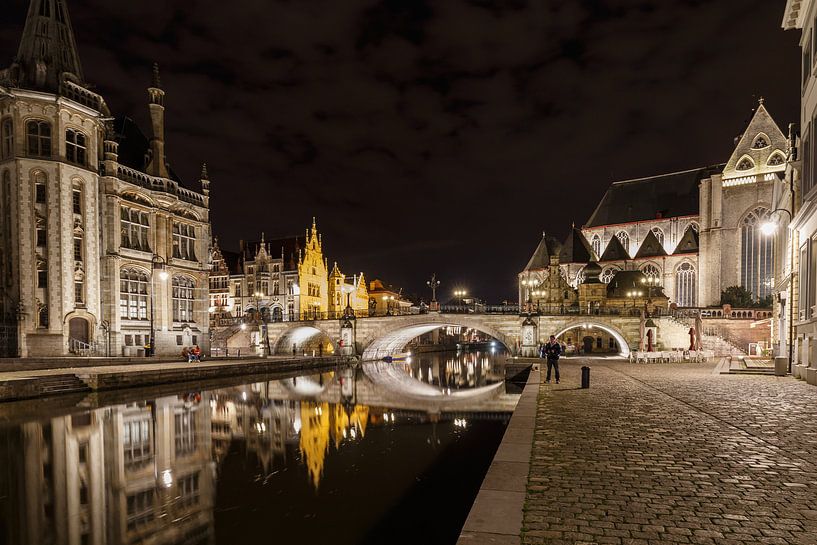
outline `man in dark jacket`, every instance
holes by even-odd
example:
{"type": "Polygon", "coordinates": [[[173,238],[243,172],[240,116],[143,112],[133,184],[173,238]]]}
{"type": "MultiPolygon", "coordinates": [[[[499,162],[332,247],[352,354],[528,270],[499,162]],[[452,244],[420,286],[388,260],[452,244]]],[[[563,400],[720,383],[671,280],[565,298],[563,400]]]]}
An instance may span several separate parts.
{"type": "Polygon", "coordinates": [[[557,342],[555,336],[551,335],[549,340],[545,347],[545,353],[547,360],[547,364],[546,383],[550,383],[551,377],[551,372],[555,367],[555,376],[556,384],[559,384],[560,380],[559,366],[558,361],[562,351],[560,343],[557,342]]]}

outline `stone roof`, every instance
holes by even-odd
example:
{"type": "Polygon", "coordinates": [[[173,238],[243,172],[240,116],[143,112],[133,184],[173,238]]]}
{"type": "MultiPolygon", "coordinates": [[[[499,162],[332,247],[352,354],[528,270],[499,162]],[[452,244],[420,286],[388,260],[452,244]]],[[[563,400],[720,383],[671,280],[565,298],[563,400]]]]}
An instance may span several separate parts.
{"type": "Polygon", "coordinates": [[[712,166],[643,178],[614,182],[608,189],[588,221],[585,227],[595,227],[664,218],[699,215],[699,196],[698,187],[700,180],[722,170],[723,165],[712,166]]]}
{"type": "Polygon", "coordinates": [[[666,256],[667,254],[663,246],[657,238],[653,231],[650,231],[644,239],[635,256],[636,258],[649,257],[657,257],[666,256]]]}
{"type": "Polygon", "coordinates": [[[543,232],[541,240],[523,271],[547,269],[550,265],[550,256],[559,256],[561,249],[561,244],[553,237],[543,232]]]}
{"type": "Polygon", "coordinates": [[[562,245],[559,255],[559,260],[561,264],[572,263],[587,263],[598,258],[594,254],[592,248],[580,230],[573,226],[566,240],[562,245]]]}
{"type": "Polygon", "coordinates": [[[699,250],[699,235],[691,226],[689,226],[673,252],[674,254],[685,253],[697,253],[699,250]]]}
{"type": "Polygon", "coordinates": [[[613,236],[602,254],[600,261],[613,261],[629,259],[631,258],[628,252],[621,243],[618,237],[613,236]]]}

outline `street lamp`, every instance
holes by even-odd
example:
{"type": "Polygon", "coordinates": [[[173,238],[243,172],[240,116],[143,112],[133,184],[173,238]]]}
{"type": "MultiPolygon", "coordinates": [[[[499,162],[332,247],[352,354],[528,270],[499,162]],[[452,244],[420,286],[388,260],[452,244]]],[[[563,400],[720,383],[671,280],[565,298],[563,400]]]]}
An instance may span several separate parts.
{"type": "Polygon", "coordinates": [[[155,313],[154,278],[157,270],[160,281],[166,281],[169,275],[166,268],[167,264],[165,259],[158,254],[154,254],[151,259],[151,274],[150,305],[150,336],[147,356],[152,357],[155,353],[155,313]]]}
{"type": "Polygon", "coordinates": [[[635,299],[643,296],[643,292],[639,290],[632,290],[627,292],[626,296],[629,298],[633,299],[633,307],[634,309],[636,305],[635,303],[635,299]]]}
{"type": "Polygon", "coordinates": [[[386,315],[391,317],[392,313],[392,303],[395,299],[393,295],[384,295],[382,298],[386,306],[387,310],[386,315]]]}
{"type": "Polygon", "coordinates": [[[453,292],[455,297],[459,299],[459,303],[460,305],[464,305],[464,298],[467,294],[467,291],[463,289],[458,289],[453,292]]]}
{"type": "Polygon", "coordinates": [[[432,294],[430,309],[433,311],[438,310],[438,304],[436,300],[436,289],[440,286],[440,282],[437,278],[435,273],[433,273],[430,279],[426,282],[427,286],[431,288],[432,294]]]}
{"type": "Polygon", "coordinates": [[[652,289],[658,287],[661,279],[657,276],[648,276],[641,279],[641,284],[646,284],[647,288],[648,305],[652,303],[652,289]]]}

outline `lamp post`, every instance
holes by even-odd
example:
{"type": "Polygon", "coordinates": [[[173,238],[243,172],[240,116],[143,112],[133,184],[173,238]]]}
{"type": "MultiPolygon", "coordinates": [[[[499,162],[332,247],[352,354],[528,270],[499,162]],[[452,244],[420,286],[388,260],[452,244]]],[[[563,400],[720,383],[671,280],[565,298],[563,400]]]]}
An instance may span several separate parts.
{"type": "MultiPolygon", "coordinates": [[[[641,279],[641,284],[646,284],[647,288],[647,296],[648,298],[647,303],[649,306],[652,302],[652,291],[654,287],[657,287],[660,282],[660,278],[656,276],[649,276],[641,279]]],[[[649,308],[648,311],[649,314],[649,308]]]]}
{"type": "Polygon", "coordinates": [[[643,296],[643,292],[639,290],[632,290],[627,292],[626,296],[634,301],[633,302],[633,308],[637,307],[636,306],[635,299],[643,296]]]}
{"type": "Polygon", "coordinates": [[[433,273],[430,279],[426,282],[427,286],[431,288],[432,296],[430,306],[430,310],[433,311],[439,310],[438,307],[438,303],[436,299],[436,289],[440,286],[440,282],[437,278],[435,273],[433,273]]]}
{"type": "MultiPolygon", "coordinates": [[[[793,234],[790,237],[790,249],[788,297],[788,308],[789,312],[788,323],[788,373],[792,374],[793,358],[793,338],[794,334],[793,323],[793,307],[794,287],[793,283],[794,277],[794,268],[795,246],[793,234]]],[[[792,179],[791,188],[792,210],[784,208],[777,208],[769,214],[769,219],[761,225],[760,229],[763,234],[767,236],[773,235],[777,230],[779,223],[774,221],[771,217],[777,212],[786,212],[789,216],[789,223],[793,222],[794,194],[794,183],[792,179]]]]}
{"type": "Polygon", "coordinates": [[[463,289],[458,289],[453,292],[454,295],[456,299],[458,299],[459,306],[463,306],[464,304],[464,298],[467,294],[467,291],[463,289]]]}
{"type": "Polygon", "coordinates": [[[386,313],[387,317],[392,315],[392,303],[395,299],[393,295],[384,295],[382,298],[385,304],[387,309],[386,313]]]}
{"type": "Polygon", "coordinates": [[[150,301],[150,332],[149,347],[147,356],[152,357],[155,353],[155,298],[154,293],[155,289],[154,278],[157,270],[160,281],[164,281],[168,278],[167,265],[166,260],[158,254],[154,254],[151,259],[151,274],[150,301]]]}

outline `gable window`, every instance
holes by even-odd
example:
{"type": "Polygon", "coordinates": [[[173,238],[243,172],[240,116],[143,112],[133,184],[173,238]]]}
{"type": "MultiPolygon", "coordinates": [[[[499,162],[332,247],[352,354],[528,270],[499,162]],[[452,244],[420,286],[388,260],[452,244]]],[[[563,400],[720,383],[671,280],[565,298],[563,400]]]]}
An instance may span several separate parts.
{"type": "Polygon", "coordinates": [[[755,139],[752,145],[752,149],[761,149],[769,146],[768,139],[764,134],[759,134],[755,139]]]}
{"type": "Polygon", "coordinates": [[[120,317],[124,319],[128,319],[147,320],[148,285],[148,278],[146,273],[138,270],[130,269],[122,269],[120,272],[120,317]]]}
{"type": "Polygon", "coordinates": [[[87,163],[87,148],[86,135],[73,129],[68,129],[66,132],[66,157],[67,161],[78,165],[85,166],[87,163]]]}
{"type": "Polygon", "coordinates": [[[146,251],[150,251],[149,238],[149,218],[147,212],[135,209],[128,208],[123,206],[120,211],[121,240],[120,245],[125,248],[146,251]]]}
{"type": "Polygon", "coordinates": [[[739,161],[736,167],[736,170],[741,171],[750,170],[755,166],[751,159],[746,157],[739,161]]]}
{"type": "Polygon", "coordinates": [[[177,322],[193,322],[193,308],[195,284],[193,280],[187,277],[181,276],[174,276],[172,283],[173,315],[173,320],[177,322]]]}
{"type": "Polygon", "coordinates": [[[620,231],[615,235],[619,240],[625,251],[629,254],[630,239],[628,233],[624,231],[620,231]]]}
{"type": "Polygon", "coordinates": [[[602,273],[599,277],[599,279],[602,283],[609,284],[612,279],[619,270],[613,267],[607,267],[602,273]]]}
{"type": "Polygon", "coordinates": [[[778,166],[784,164],[785,160],[782,153],[776,152],[772,154],[767,162],[767,165],[772,166],[778,166]]]}
{"type": "Polygon", "coordinates": [[[0,156],[4,159],[12,157],[14,154],[14,143],[13,122],[11,118],[4,118],[0,127],[0,138],[2,141],[0,145],[0,156]]]}
{"type": "Polygon", "coordinates": [[[662,230],[658,227],[653,227],[651,230],[654,235],[658,241],[663,247],[664,244],[664,234],[662,230]]]}
{"type": "Polygon", "coordinates": [[[195,228],[190,225],[182,223],[174,223],[173,228],[173,257],[192,261],[196,261],[195,248],[195,228]]]}
{"type": "Polygon", "coordinates": [[[601,256],[601,240],[598,234],[594,234],[592,238],[592,243],[591,241],[592,248],[596,256],[597,257],[601,256]]]}
{"type": "Polygon", "coordinates": [[[51,127],[48,122],[36,120],[31,120],[26,125],[26,131],[27,153],[29,157],[51,158],[51,127]]]}

